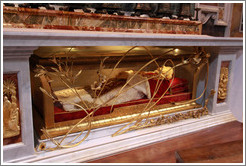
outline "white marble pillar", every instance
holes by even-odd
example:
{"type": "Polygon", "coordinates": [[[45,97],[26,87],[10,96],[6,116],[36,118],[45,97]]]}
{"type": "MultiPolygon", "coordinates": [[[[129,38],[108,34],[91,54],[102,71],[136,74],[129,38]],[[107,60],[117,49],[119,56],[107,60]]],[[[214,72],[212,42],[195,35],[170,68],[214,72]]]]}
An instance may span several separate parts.
{"type": "Polygon", "coordinates": [[[32,112],[31,91],[30,81],[29,58],[30,56],[37,47],[3,47],[3,74],[17,73],[18,85],[19,101],[21,134],[21,142],[5,145],[3,147],[3,160],[4,162],[15,159],[34,155],[34,141],[32,112]]]}

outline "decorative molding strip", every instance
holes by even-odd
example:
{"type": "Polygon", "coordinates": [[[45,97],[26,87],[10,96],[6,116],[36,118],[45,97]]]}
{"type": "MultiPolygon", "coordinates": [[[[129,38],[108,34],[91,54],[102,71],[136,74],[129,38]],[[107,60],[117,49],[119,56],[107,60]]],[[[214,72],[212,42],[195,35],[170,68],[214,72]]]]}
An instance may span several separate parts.
{"type": "Polygon", "coordinates": [[[184,42],[186,46],[243,46],[243,39],[241,38],[211,37],[213,36],[200,35],[196,35],[158,34],[151,34],[129,33],[123,33],[101,32],[87,32],[64,30],[55,30],[33,29],[22,29],[21,33],[18,29],[8,28],[4,28],[3,35],[3,39],[4,41],[3,46],[62,46],[103,46],[108,45],[119,46],[123,45],[134,46],[141,46],[145,45],[152,46],[162,45],[169,46],[184,46],[184,42]]]}
{"type": "Polygon", "coordinates": [[[23,59],[24,57],[24,59],[28,58],[32,55],[34,50],[38,49],[38,47],[37,46],[33,47],[21,46],[7,46],[9,47],[4,46],[3,49],[3,56],[4,54],[3,58],[4,60],[9,59],[21,59],[19,58],[23,59]]]}
{"type": "Polygon", "coordinates": [[[221,47],[219,52],[221,53],[219,54],[231,54],[236,53],[241,50],[242,52],[243,48],[244,47],[237,46],[235,47],[221,47]]]}

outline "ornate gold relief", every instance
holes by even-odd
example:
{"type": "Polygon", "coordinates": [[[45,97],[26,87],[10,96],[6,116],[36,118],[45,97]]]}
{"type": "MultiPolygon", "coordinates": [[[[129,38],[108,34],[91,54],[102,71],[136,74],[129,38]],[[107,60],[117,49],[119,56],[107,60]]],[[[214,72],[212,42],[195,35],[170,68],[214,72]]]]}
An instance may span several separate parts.
{"type": "Polygon", "coordinates": [[[137,123],[134,125],[128,128],[127,130],[119,132],[114,133],[112,136],[116,136],[133,130],[136,130],[144,128],[156,126],[164,124],[167,124],[175,122],[182,120],[193,118],[200,118],[201,116],[208,115],[208,111],[207,109],[202,107],[201,109],[194,110],[182,113],[176,113],[172,115],[168,115],[164,116],[162,115],[159,117],[155,119],[147,119],[145,122],[141,123],[137,123]]]}
{"type": "Polygon", "coordinates": [[[167,116],[162,115],[155,119],[146,119],[145,122],[139,122],[137,121],[136,123],[125,130],[119,130],[111,136],[115,136],[134,130],[136,130],[149,127],[157,126],[159,125],[173,123],[182,120],[194,118],[199,118],[202,116],[208,115],[209,113],[207,106],[208,102],[209,99],[214,95],[215,91],[212,89],[208,97],[205,101],[205,105],[202,107],[198,109],[188,111],[184,112],[174,113],[176,114],[166,115],[167,116]]]}
{"type": "Polygon", "coordinates": [[[225,100],[227,95],[227,88],[228,78],[228,74],[229,72],[228,67],[221,67],[219,82],[218,91],[218,101],[221,100],[225,100]]]}
{"type": "Polygon", "coordinates": [[[10,79],[7,79],[3,81],[3,138],[9,138],[20,135],[19,117],[18,98],[17,100],[16,89],[16,85],[14,81],[10,79]]]}

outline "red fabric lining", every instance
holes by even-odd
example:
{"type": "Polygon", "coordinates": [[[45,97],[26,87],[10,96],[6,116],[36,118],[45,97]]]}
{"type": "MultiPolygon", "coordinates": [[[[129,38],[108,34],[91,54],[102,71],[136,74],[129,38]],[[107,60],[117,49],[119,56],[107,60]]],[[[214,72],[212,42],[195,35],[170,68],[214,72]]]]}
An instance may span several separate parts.
{"type": "MultiPolygon", "coordinates": [[[[155,93],[155,98],[160,98],[167,89],[170,86],[170,88],[172,92],[172,94],[174,94],[178,92],[183,92],[188,91],[188,81],[186,79],[178,78],[174,78],[172,82],[172,80],[159,80],[159,82],[155,79],[149,79],[150,90],[151,92],[151,96],[153,96],[156,88],[158,88],[159,84],[160,86],[156,94],[155,93]],[[170,83],[172,83],[171,86],[170,85],[170,83]],[[161,86],[160,84],[161,82],[161,86]],[[157,87],[156,86],[157,84],[157,87]]],[[[169,90],[168,90],[165,95],[166,95],[170,94],[169,90]]]]}
{"type": "MultiPolygon", "coordinates": [[[[169,91],[165,94],[157,104],[157,105],[161,104],[165,104],[175,102],[187,100],[191,99],[191,93],[186,91],[188,91],[188,81],[184,79],[178,78],[174,78],[173,82],[171,86],[172,90],[172,95],[170,95],[169,91]]],[[[84,111],[68,112],[58,107],[54,106],[55,122],[59,122],[77,119],[81,119],[87,115],[84,111]]],[[[166,90],[168,87],[171,81],[165,80],[163,80],[162,84],[159,89],[153,100],[153,102],[157,101],[166,90]]],[[[128,102],[116,105],[114,105],[112,110],[114,110],[114,108],[116,108],[133,105],[146,103],[149,102],[149,99],[138,99],[140,100],[135,100],[128,102]]],[[[95,112],[94,115],[95,116],[106,114],[109,114],[111,109],[111,105],[106,107],[102,107],[95,112]]],[[[157,80],[151,79],[149,81],[151,94],[153,97],[153,93],[155,89],[156,83],[157,85],[157,80]]],[[[88,113],[92,111],[93,110],[89,110],[88,113]]]]}
{"type": "MultiPolygon", "coordinates": [[[[85,117],[86,115],[85,111],[69,112],[67,112],[57,107],[54,107],[55,117],[55,122],[59,122],[71,120],[78,119],[85,117]]],[[[163,97],[157,104],[157,105],[164,104],[181,101],[187,100],[191,99],[191,93],[189,92],[185,93],[181,93],[173,95],[168,95],[163,97]]],[[[133,105],[139,104],[146,103],[150,100],[148,99],[141,99],[137,100],[126,103],[115,105],[113,107],[113,111],[115,107],[116,108],[133,105]]],[[[97,110],[94,115],[95,116],[106,114],[109,114],[110,112],[111,106],[106,106],[108,107],[103,107],[97,110]]],[[[158,98],[156,98],[153,100],[154,102],[158,100],[158,98]]],[[[91,110],[92,111],[87,111],[89,112],[93,111],[91,110]]]]}

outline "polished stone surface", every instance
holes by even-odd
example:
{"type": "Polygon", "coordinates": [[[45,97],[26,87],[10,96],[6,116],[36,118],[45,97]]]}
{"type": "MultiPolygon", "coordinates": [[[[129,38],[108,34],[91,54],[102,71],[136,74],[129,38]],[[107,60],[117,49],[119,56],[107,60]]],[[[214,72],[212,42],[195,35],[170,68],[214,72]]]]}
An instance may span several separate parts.
{"type": "Polygon", "coordinates": [[[178,20],[168,19],[152,18],[140,17],[124,16],[104,14],[89,13],[48,10],[26,8],[8,7],[4,6],[3,9],[3,27],[14,28],[24,28],[47,29],[60,29],[67,30],[90,31],[119,32],[151,33],[181,34],[193,34],[197,35],[201,34],[201,22],[196,21],[178,20]]]}

